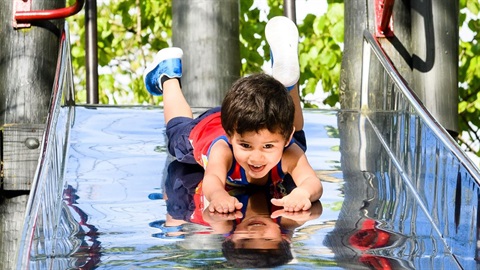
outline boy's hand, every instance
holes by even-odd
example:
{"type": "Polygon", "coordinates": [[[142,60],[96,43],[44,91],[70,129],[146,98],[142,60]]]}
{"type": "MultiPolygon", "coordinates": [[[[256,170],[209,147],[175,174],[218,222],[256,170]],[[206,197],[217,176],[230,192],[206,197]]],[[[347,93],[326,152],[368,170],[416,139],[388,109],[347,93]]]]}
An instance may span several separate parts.
{"type": "Polygon", "coordinates": [[[209,205],[208,208],[210,212],[228,213],[233,212],[242,208],[243,204],[239,202],[237,198],[234,197],[229,195],[225,190],[221,190],[211,195],[211,200],[209,205]]]}
{"type": "Polygon", "coordinates": [[[271,199],[271,202],[273,205],[283,207],[285,211],[289,212],[300,211],[304,211],[310,209],[310,208],[312,204],[310,201],[308,192],[302,189],[297,187],[297,188],[293,189],[291,193],[284,197],[280,199],[271,199]]]}
{"type": "Polygon", "coordinates": [[[294,221],[301,222],[305,222],[312,219],[312,213],[310,210],[294,211],[296,212],[286,211],[282,209],[274,211],[271,215],[271,218],[275,218],[280,217],[287,218],[294,221]]]}
{"type": "Polygon", "coordinates": [[[223,234],[229,233],[233,229],[233,225],[232,220],[234,220],[238,218],[242,218],[243,216],[241,211],[237,211],[229,213],[225,213],[211,212],[208,209],[208,208],[203,211],[202,215],[204,220],[205,221],[209,224],[212,229],[214,233],[223,234]]]}
{"type": "Polygon", "coordinates": [[[238,218],[242,218],[243,216],[242,212],[238,210],[233,212],[225,213],[220,213],[215,211],[211,212],[208,209],[204,210],[203,215],[204,220],[210,223],[226,221],[234,220],[238,218]]]}
{"type": "Polygon", "coordinates": [[[313,202],[311,208],[308,210],[292,212],[288,212],[283,209],[280,209],[275,211],[271,214],[271,218],[283,217],[298,222],[302,224],[307,221],[315,219],[321,216],[323,209],[322,205],[319,200],[315,202],[313,202]]]}

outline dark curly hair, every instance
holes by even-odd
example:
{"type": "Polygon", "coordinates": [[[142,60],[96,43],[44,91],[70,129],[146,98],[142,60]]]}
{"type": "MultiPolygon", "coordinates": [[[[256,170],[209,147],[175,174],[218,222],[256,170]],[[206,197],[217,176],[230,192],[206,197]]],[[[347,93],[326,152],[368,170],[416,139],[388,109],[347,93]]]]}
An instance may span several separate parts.
{"type": "Polygon", "coordinates": [[[253,131],[257,132],[263,129],[266,129],[273,133],[280,133],[287,141],[293,131],[294,113],[295,110],[293,100],[284,86],[276,79],[266,74],[260,73],[244,77],[236,81],[231,87],[223,101],[221,108],[221,119],[222,125],[227,135],[231,136],[235,133],[242,134],[253,131]]]}
{"type": "Polygon", "coordinates": [[[287,264],[293,259],[290,244],[287,240],[281,240],[277,249],[256,249],[236,248],[232,241],[227,239],[222,245],[222,252],[229,264],[237,268],[269,268],[287,264]]]}

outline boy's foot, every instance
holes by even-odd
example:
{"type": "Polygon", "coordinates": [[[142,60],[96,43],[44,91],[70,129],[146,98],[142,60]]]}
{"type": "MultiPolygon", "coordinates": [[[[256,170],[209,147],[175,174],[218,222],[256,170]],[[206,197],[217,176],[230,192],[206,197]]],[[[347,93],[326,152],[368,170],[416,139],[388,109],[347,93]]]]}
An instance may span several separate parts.
{"type": "Polygon", "coordinates": [[[162,77],[175,78],[181,78],[182,74],[182,68],[181,59],[183,55],[182,49],[175,47],[161,49],[156,55],[153,62],[148,65],[144,72],[144,79],[145,85],[149,93],[153,95],[163,95],[162,81],[162,77]]]}
{"type": "Polygon", "coordinates": [[[297,82],[298,82],[300,75],[298,56],[298,39],[299,37],[298,30],[294,22],[288,18],[283,16],[278,16],[269,20],[266,26],[265,31],[266,40],[270,46],[271,59],[272,63],[272,76],[283,84],[290,91],[297,82]]]}

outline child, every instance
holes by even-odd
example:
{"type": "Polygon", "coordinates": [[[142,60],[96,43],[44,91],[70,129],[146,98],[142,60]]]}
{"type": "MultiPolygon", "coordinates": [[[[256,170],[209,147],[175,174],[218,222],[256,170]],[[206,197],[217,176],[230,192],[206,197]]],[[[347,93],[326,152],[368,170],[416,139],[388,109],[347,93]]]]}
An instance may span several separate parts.
{"type": "Polygon", "coordinates": [[[297,187],[290,193],[282,198],[272,199],[272,204],[283,207],[285,211],[295,211],[308,210],[313,202],[319,200],[324,188],[306,158],[304,151],[303,119],[298,90],[296,84],[299,78],[299,69],[297,52],[298,31],[294,23],[285,17],[276,17],[269,21],[266,28],[266,36],[271,48],[273,61],[273,77],[263,74],[256,74],[237,80],[227,94],[220,108],[213,108],[193,120],[191,108],[183,96],[180,81],[182,75],[181,64],[182,50],[178,48],[169,48],[161,50],[156,56],[154,61],[145,71],[145,82],[147,90],[152,94],[163,95],[165,121],[169,152],[181,162],[198,163],[204,167],[205,173],[201,186],[204,196],[209,203],[208,208],[211,212],[229,213],[242,208],[242,203],[227,193],[226,186],[256,185],[261,186],[268,184],[279,185],[286,174],[291,175],[297,187]]]}

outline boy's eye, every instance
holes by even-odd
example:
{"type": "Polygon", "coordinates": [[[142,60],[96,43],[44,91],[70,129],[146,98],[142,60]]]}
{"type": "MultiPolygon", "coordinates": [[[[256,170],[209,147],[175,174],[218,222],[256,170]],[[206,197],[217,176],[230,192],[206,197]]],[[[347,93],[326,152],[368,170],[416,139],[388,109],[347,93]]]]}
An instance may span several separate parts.
{"type": "Polygon", "coordinates": [[[269,149],[275,147],[271,144],[268,144],[264,146],[264,148],[269,149]]]}
{"type": "Polygon", "coordinates": [[[251,146],[248,144],[244,143],[240,143],[240,146],[243,148],[248,148],[251,146]]]}

